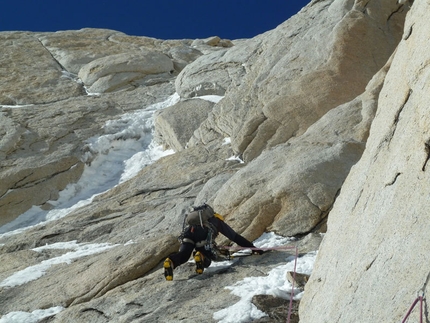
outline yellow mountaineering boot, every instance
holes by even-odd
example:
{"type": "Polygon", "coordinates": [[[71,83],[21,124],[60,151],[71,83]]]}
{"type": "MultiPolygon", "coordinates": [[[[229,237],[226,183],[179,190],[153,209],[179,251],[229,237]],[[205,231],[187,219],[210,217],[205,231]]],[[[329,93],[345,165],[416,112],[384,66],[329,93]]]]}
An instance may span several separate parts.
{"type": "Polygon", "coordinates": [[[196,265],[196,273],[198,274],[202,274],[204,270],[204,258],[203,254],[198,251],[197,251],[194,256],[194,258],[196,265]]]}
{"type": "Polygon", "coordinates": [[[164,269],[164,275],[166,280],[168,281],[172,281],[173,279],[173,268],[174,270],[173,262],[168,258],[166,258],[163,265],[164,269]]]}

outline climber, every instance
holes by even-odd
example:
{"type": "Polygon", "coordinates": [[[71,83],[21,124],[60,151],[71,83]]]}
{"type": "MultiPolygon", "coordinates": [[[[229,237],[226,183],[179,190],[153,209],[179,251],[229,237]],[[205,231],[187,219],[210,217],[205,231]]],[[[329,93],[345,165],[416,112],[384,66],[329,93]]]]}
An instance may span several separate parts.
{"type": "Polygon", "coordinates": [[[196,273],[202,274],[205,268],[210,267],[211,261],[217,259],[217,249],[214,241],[219,232],[221,233],[232,241],[243,247],[252,248],[254,254],[261,254],[265,251],[256,248],[252,243],[242,236],[234,231],[230,226],[225,223],[222,216],[214,212],[209,205],[205,204],[196,208],[185,216],[182,234],[179,237],[181,244],[178,252],[170,255],[164,262],[164,273],[166,280],[173,280],[173,269],[188,261],[195,248],[194,257],[196,265],[196,273]]]}

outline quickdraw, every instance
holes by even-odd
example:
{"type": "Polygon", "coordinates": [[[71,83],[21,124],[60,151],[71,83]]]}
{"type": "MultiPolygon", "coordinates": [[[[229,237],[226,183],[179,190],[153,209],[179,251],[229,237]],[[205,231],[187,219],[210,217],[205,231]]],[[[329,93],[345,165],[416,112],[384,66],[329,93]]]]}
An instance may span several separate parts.
{"type": "Polygon", "coordinates": [[[412,312],[418,302],[420,303],[420,323],[423,323],[423,304],[425,297],[424,299],[423,295],[419,295],[415,300],[411,306],[409,310],[406,315],[402,321],[402,323],[405,323],[409,316],[412,312]]]}

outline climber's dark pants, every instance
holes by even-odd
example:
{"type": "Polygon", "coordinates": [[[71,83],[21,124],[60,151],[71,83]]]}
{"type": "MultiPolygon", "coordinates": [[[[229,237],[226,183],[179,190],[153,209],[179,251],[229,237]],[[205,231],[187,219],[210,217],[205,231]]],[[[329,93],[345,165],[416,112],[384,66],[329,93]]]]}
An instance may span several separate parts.
{"type": "MultiPolygon", "coordinates": [[[[190,242],[182,242],[178,252],[170,255],[169,257],[173,263],[173,267],[175,268],[187,262],[193,252],[195,244],[190,242]]],[[[184,234],[184,238],[190,239],[195,242],[201,241],[206,239],[207,235],[207,229],[202,229],[199,227],[194,229],[189,228],[184,234]]],[[[203,264],[205,268],[209,267],[211,263],[211,256],[210,252],[206,251],[204,247],[195,248],[195,249],[203,254],[203,264]]]]}

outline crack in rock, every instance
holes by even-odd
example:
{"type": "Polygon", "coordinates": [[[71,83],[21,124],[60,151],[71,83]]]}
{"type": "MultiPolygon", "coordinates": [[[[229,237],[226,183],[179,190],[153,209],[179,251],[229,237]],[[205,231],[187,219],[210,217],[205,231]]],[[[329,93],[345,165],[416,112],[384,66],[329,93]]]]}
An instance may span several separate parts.
{"type": "Polygon", "coordinates": [[[395,176],[392,181],[391,181],[385,185],[385,187],[393,185],[396,181],[397,179],[402,173],[398,172],[395,174],[395,176]]]}
{"type": "Polygon", "coordinates": [[[95,308],[86,308],[82,310],[81,309],[81,313],[89,312],[92,311],[106,318],[108,318],[104,312],[99,310],[95,308]]]}
{"type": "Polygon", "coordinates": [[[15,183],[15,185],[11,188],[16,189],[22,189],[36,186],[37,185],[53,178],[61,174],[65,173],[69,171],[78,165],[79,164],[74,164],[66,169],[60,170],[47,175],[41,178],[35,179],[34,181],[26,182],[24,181],[28,178],[31,177],[34,173],[32,172],[23,177],[22,179],[15,183]],[[23,182],[25,182],[23,184],[19,184],[23,182]]]}
{"type": "Polygon", "coordinates": [[[400,119],[400,116],[404,109],[412,94],[412,89],[409,89],[409,90],[399,109],[397,111],[394,117],[392,129],[391,131],[379,145],[378,148],[380,151],[385,143],[388,143],[388,146],[394,136],[397,129],[397,125],[400,119]]]}
{"type": "Polygon", "coordinates": [[[424,171],[425,173],[427,165],[430,158],[430,143],[428,142],[426,142],[425,145],[426,158],[422,167],[422,171],[424,171]]]}

